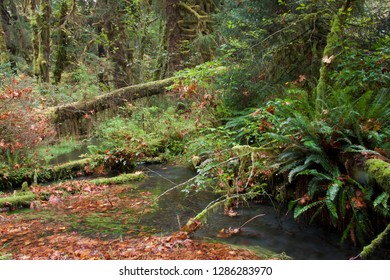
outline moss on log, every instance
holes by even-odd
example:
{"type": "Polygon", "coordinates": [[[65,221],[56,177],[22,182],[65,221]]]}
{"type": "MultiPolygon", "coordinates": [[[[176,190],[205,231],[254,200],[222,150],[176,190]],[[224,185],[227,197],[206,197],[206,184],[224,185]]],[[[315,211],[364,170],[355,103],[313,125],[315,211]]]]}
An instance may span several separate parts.
{"type": "Polygon", "coordinates": [[[0,260],[11,260],[12,258],[12,254],[3,254],[5,255],[0,255],[0,260]]]}
{"type": "Polygon", "coordinates": [[[21,206],[25,206],[29,207],[31,202],[36,199],[36,194],[29,192],[23,193],[22,192],[9,196],[1,198],[0,199],[0,208],[7,208],[11,209],[12,208],[16,208],[21,206]]]}
{"type": "Polygon", "coordinates": [[[68,120],[78,120],[85,116],[85,114],[91,114],[91,112],[97,113],[102,111],[120,106],[139,98],[161,94],[165,92],[165,88],[173,84],[174,82],[174,78],[170,78],[166,79],[122,88],[100,96],[92,100],[72,103],[70,104],[50,109],[49,112],[53,112],[55,123],[60,124],[68,120]]]}
{"type": "Polygon", "coordinates": [[[69,162],[63,164],[57,165],[51,168],[52,172],[54,172],[54,176],[56,177],[62,173],[64,172],[66,173],[78,171],[83,170],[86,165],[91,162],[91,159],[89,158],[85,158],[83,159],[77,160],[69,162]]]}
{"type": "Polygon", "coordinates": [[[91,183],[93,183],[97,185],[102,185],[119,184],[123,184],[132,181],[137,181],[141,180],[145,178],[145,174],[142,172],[136,172],[134,173],[122,174],[118,176],[110,178],[100,178],[91,180],[91,183]]]}
{"type": "Polygon", "coordinates": [[[387,162],[379,159],[370,159],[366,161],[367,170],[369,175],[373,177],[381,188],[383,188],[386,192],[390,193],[390,163],[387,162]]]}

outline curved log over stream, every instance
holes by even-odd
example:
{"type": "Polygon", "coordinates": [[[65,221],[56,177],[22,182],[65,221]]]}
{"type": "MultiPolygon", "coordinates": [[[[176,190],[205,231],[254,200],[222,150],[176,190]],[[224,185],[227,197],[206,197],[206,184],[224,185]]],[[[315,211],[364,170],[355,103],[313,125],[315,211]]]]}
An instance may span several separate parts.
{"type": "Polygon", "coordinates": [[[113,109],[139,98],[161,94],[165,92],[165,88],[173,84],[174,82],[174,78],[169,78],[165,79],[131,86],[118,89],[109,93],[101,95],[94,99],[86,101],[77,102],[49,109],[48,111],[57,127],[57,131],[60,133],[65,131],[69,132],[70,131],[74,134],[84,133],[86,126],[82,124],[82,119],[87,119],[98,113],[109,109],[113,109]]]}

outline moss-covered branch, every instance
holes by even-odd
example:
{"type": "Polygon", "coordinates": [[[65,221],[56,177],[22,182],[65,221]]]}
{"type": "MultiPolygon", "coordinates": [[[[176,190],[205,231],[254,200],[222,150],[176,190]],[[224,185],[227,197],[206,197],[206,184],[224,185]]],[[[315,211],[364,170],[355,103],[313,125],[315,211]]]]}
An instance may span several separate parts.
{"type": "Polygon", "coordinates": [[[384,231],[377,236],[370,244],[364,247],[362,251],[359,255],[360,258],[365,259],[370,255],[378,248],[379,248],[381,244],[386,236],[390,231],[390,224],[388,224],[384,231]]]}

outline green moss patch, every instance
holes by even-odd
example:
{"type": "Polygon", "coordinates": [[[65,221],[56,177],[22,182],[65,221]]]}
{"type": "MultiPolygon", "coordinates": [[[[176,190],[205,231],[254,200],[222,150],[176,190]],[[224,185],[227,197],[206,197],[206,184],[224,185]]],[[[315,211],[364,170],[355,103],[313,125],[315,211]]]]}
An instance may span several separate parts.
{"type": "Polygon", "coordinates": [[[377,159],[371,159],[366,161],[366,164],[368,168],[368,171],[369,175],[373,177],[376,181],[383,189],[389,193],[390,193],[390,163],[377,159]]]}

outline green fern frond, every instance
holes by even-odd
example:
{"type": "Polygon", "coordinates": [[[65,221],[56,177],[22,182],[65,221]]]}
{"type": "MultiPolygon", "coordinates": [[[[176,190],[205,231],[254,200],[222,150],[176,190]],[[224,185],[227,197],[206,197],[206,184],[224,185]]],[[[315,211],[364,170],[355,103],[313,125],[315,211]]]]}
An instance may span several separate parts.
{"type": "Polygon", "coordinates": [[[311,164],[310,161],[308,164],[304,164],[296,167],[291,170],[288,175],[288,182],[291,183],[295,175],[300,172],[308,168],[311,164]]]}
{"type": "Polygon", "coordinates": [[[316,206],[323,204],[324,202],[323,200],[319,200],[305,206],[298,204],[297,205],[294,210],[294,219],[296,219],[301,215],[310,209],[316,206]]]}
{"type": "Polygon", "coordinates": [[[331,214],[332,223],[335,227],[338,217],[337,208],[335,203],[332,201],[326,198],[325,203],[330,214],[331,214]]]}
{"type": "Polygon", "coordinates": [[[337,180],[338,181],[334,181],[328,188],[327,193],[327,200],[334,201],[339,191],[342,184],[342,182],[337,180]]]}
{"type": "Polygon", "coordinates": [[[322,149],[320,145],[316,142],[311,139],[309,139],[303,142],[303,146],[307,148],[308,150],[308,151],[316,153],[321,153],[322,151],[322,149]]]}

